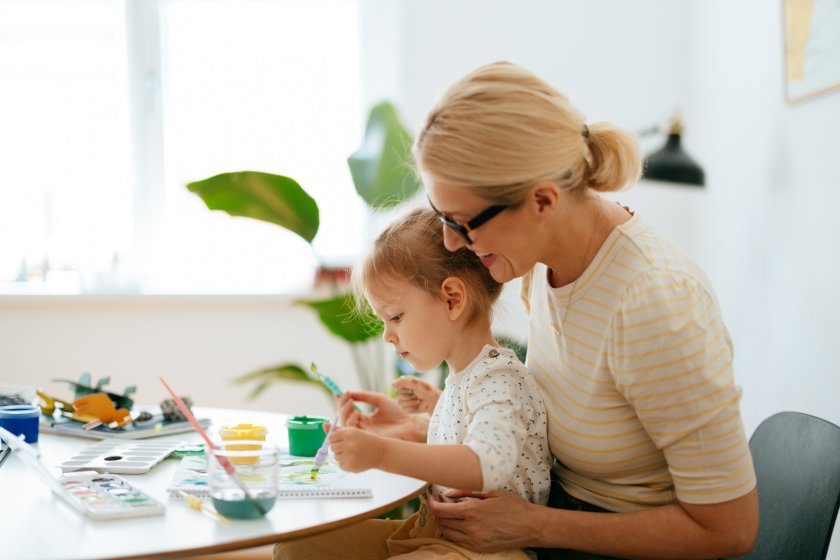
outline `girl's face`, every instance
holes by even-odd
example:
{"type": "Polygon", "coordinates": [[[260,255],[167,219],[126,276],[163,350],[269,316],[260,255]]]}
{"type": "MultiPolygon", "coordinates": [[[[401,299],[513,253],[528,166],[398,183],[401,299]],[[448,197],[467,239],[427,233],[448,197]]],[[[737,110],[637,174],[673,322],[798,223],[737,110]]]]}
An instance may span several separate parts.
{"type": "MultiPolygon", "coordinates": [[[[527,207],[507,208],[469,233],[470,242],[452,228],[442,224],[445,247],[451,251],[465,247],[478,255],[483,265],[488,268],[493,278],[500,282],[507,282],[528,272],[537,261],[533,228],[528,225],[530,221],[527,215],[527,207]]],[[[425,182],[429,199],[434,207],[449,220],[464,225],[492,205],[467,189],[426,178],[425,182]]]]}
{"type": "Polygon", "coordinates": [[[378,289],[376,295],[368,291],[367,298],[374,312],[384,323],[383,340],[393,345],[395,352],[402,358],[410,363],[414,369],[421,372],[430,370],[451,357],[458,331],[457,323],[450,318],[446,301],[442,298],[435,297],[411,283],[404,282],[388,282],[378,289]]]}

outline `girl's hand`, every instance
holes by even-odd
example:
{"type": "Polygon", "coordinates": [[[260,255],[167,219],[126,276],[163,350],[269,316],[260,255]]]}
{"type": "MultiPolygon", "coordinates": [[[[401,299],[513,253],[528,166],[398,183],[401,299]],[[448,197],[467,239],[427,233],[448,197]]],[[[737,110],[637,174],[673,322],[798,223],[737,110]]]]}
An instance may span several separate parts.
{"type": "Polygon", "coordinates": [[[341,425],[347,427],[353,427],[382,436],[412,441],[425,441],[429,418],[427,415],[413,415],[406,412],[386,394],[363,391],[346,392],[338,401],[341,425]],[[374,407],[373,412],[366,414],[360,412],[353,407],[353,402],[361,402],[369,404],[374,407]]]}
{"type": "Polygon", "coordinates": [[[468,549],[486,553],[525,547],[533,543],[535,524],[530,522],[528,514],[535,505],[512,493],[501,491],[485,493],[450,490],[444,494],[445,498],[436,497],[429,501],[429,507],[440,527],[442,537],[468,549]],[[448,499],[458,500],[463,498],[477,498],[453,502],[444,501],[448,499]]]}
{"type": "Polygon", "coordinates": [[[413,376],[407,375],[399,378],[392,382],[392,386],[396,391],[398,404],[404,410],[411,413],[419,412],[432,413],[441,394],[441,390],[427,382],[413,376]]]}
{"type": "Polygon", "coordinates": [[[336,427],[330,435],[329,440],[333,454],[341,469],[350,472],[358,472],[378,467],[388,445],[387,440],[372,433],[355,428],[348,428],[336,427]]]}

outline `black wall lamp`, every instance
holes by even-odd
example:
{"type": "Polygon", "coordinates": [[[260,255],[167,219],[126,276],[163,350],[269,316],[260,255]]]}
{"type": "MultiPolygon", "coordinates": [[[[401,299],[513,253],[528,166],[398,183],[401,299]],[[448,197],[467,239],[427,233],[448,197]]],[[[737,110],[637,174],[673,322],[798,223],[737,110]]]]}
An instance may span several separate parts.
{"type": "MultiPolygon", "coordinates": [[[[683,126],[678,113],[672,120],[665,145],[657,151],[652,153],[645,158],[642,177],[644,179],[670,182],[690,186],[703,186],[705,181],[704,171],[695,160],[688,155],[681,147],[681,137],[683,126]]],[[[657,128],[640,133],[646,135],[657,132],[657,128]]]]}

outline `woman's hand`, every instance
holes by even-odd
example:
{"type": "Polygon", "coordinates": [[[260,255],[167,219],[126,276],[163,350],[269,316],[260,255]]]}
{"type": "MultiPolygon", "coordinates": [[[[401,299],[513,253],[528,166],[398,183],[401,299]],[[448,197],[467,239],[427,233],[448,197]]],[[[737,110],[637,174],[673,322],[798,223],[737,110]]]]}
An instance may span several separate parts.
{"type": "Polygon", "coordinates": [[[330,446],[335,458],[342,470],[350,472],[358,472],[379,467],[381,459],[387,445],[387,440],[372,433],[355,428],[338,427],[332,431],[329,437],[330,446]]]}
{"type": "Polygon", "coordinates": [[[758,530],[758,504],[755,490],[740,498],[716,504],[691,505],[679,502],[637,511],[618,513],[596,513],[551,508],[530,503],[513,494],[502,492],[493,492],[485,494],[450,490],[443,496],[454,499],[469,497],[480,498],[451,503],[436,498],[428,503],[431,512],[435,515],[443,537],[463,547],[480,552],[491,552],[531,546],[577,550],[612,557],[651,558],[727,558],[744,555],[752,549],[758,530]]]}
{"type": "Polygon", "coordinates": [[[429,501],[429,508],[436,518],[443,537],[471,550],[485,553],[525,547],[533,544],[536,537],[534,523],[529,523],[528,514],[531,508],[538,507],[512,493],[501,491],[483,493],[449,490],[444,495],[446,499],[474,498],[456,502],[443,501],[439,496],[429,501]]]}
{"type": "Polygon", "coordinates": [[[429,415],[415,414],[409,414],[387,395],[383,393],[360,391],[347,392],[338,401],[341,426],[352,427],[371,432],[381,436],[413,441],[425,442],[429,419],[429,415]],[[374,411],[368,414],[360,412],[353,406],[354,402],[361,402],[369,404],[374,407],[374,411]]]}
{"type": "Polygon", "coordinates": [[[435,407],[438,399],[441,393],[441,390],[425,381],[412,376],[408,375],[399,378],[392,382],[392,386],[396,391],[398,404],[404,410],[411,413],[422,412],[431,414],[435,407]]]}

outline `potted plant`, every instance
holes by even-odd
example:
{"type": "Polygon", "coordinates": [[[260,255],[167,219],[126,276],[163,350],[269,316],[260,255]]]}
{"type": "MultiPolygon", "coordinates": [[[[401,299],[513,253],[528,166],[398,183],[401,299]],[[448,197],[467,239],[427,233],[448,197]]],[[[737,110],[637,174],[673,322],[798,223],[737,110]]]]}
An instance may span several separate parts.
{"type": "MultiPolygon", "coordinates": [[[[188,189],[202,198],[208,208],[275,224],[296,234],[311,246],[320,225],[317,202],[291,177],[255,171],[236,171],[223,173],[187,184],[188,189]]],[[[394,207],[412,196],[421,187],[410,164],[411,136],[401,122],[394,105],[383,101],[370,110],[362,145],[347,159],[356,191],[371,210],[394,207]]],[[[315,312],[323,325],[333,334],[348,343],[361,386],[366,389],[381,390],[383,386],[375,381],[381,372],[364,358],[360,345],[380,335],[382,327],[378,321],[352,313],[354,301],[345,284],[347,270],[330,268],[322,264],[318,270],[316,280],[330,287],[331,295],[325,299],[299,299],[296,303],[307,306],[315,312]]],[[[264,368],[238,377],[235,382],[255,385],[249,396],[254,398],[276,382],[289,381],[312,383],[327,391],[303,366],[293,363],[285,363],[264,368]]]]}

